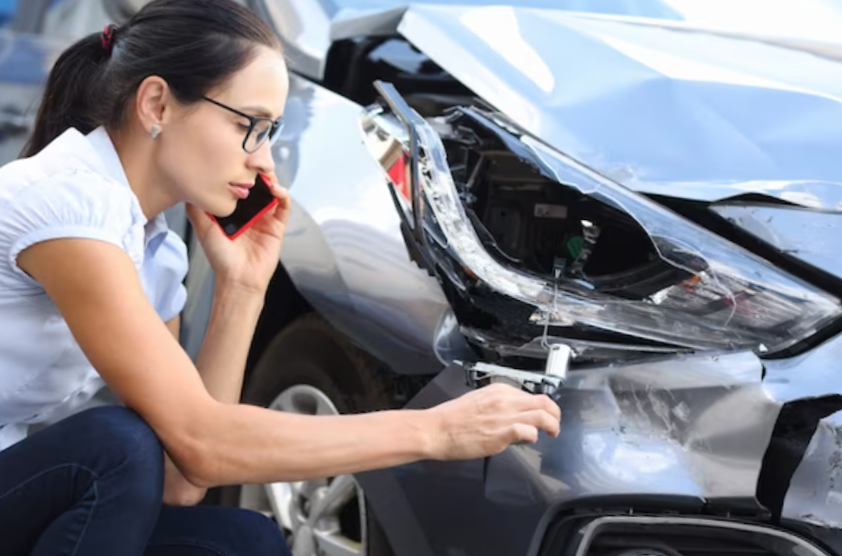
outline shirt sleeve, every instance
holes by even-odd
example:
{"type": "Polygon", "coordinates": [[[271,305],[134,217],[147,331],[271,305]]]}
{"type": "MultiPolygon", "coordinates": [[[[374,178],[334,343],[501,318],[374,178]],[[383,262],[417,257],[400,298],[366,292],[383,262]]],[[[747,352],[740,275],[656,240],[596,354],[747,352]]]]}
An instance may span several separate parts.
{"type": "Polygon", "coordinates": [[[96,174],[82,171],[53,176],[47,181],[36,183],[19,192],[6,203],[2,211],[0,231],[0,279],[9,287],[30,287],[36,283],[18,267],[17,261],[18,255],[27,248],[38,243],[55,239],[72,238],[99,240],[119,247],[131,255],[137,265],[138,259],[135,244],[139,238],[132,238],[133,223],[138,217],[132,192],[121,184],[109,181],[96,174]]]}
{"type": "Polygon", "coordinates": [[[184,282],[188,269],[188,258],[186,246],[180,237],[173,231],[167,231],[162,242],[153,255],[147,256],[142,269],[143,280],[146,285],[148,296],[160,317],[166,322],[177,316],[182,312],[186,302],[186,290],[184,282]]]}

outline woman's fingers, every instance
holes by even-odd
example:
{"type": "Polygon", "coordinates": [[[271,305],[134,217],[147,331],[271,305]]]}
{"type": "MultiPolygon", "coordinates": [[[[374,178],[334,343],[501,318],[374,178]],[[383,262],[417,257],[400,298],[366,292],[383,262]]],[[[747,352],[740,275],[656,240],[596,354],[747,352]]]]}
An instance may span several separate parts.
{"type": "Polygon", "coordinates": [[[538,430],[536,427],[521,423],[514,423],[508,430],[508,438],[505,440],[507,444],[511,444],[524,442],[533,443],[537,442],[538,438],[538,430]]]}
{"type": "Polygon", "coordinates": [[[561,411],[557,403],[545,395],[529,394],[518,389],[504,384],[494,384],[485,388],[488,394],[489,406],[491,410],[495,411],[503,407],[510,410],[522,412],[529,412],[539,410],[547,413],[556,421],[561,420],[561,411]]]}
{"type": "Polygon", "coordinates": [[[272,194],[278,199],[278,203],[272,213],[273,217],[284,225],[287,221],[289,216],[290,202],[288,191],[280,185],[274,173],[272,174],[261,174],[262,178],[269,188],[272,194]]]}
{"type": "Polygon", "coordinates": [[[559,419],[549,412],[543,409],[539,409],[520,414],[516,419],[519,426],[521,424],[542,430],[552,437],[557,437],[560,430],[560,423],[559,419]]]}
{"type": "Polygon", "coordinates": [[[558,405],[546,395],[528,394],[519,390],[509,387],[510,400],[513,409],[523,411],[542,410],[550,414],[557,420],[561,418],[561,411],[558,405]]]}
{"type": "Polygon", "coordinates": [[[561,420],[561,410],[558,404],[554,401],[548,396],[543,395],[541,396],[537,396],[542,409],[549,413],[557,423],[561,420]]]}
{"type": "Polygon", "coordinates": [[[268,187],[270,191],[275,197],[279,198],[286,197],[286,190],[282,187],[280,185],[275,174],[262,174],[260,175],[264,182],[268,187]]]}

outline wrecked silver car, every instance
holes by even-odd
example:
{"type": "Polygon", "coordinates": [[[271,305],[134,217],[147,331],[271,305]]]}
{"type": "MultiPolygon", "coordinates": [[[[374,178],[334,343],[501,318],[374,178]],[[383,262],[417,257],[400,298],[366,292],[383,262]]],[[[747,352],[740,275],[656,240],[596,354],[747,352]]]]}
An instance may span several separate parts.
{"type": "MultiPolygon", "coordinates": [[[[842,388],[835,367],[842,358],[842,155],[842,46],[823,40],[677,18],[667,2],[622,3],[629,9],[597,14],[562,10],[556,1],[467,6],[426,3],[251,1],[286,41],[293,75],[286,115],[288,123],[275,151],[280,181],[290,184],[295,207],[279,269],[255,339],[244,399],[280,410],[323,413],[429,406],[498,379],[554,396],[563,411],[562,434],[476,463],[427,462],[331,480],[226,489],[221,500],[270,511],[288,531],[296,554],[442,555],[587,554],[687,556],[706,553],[842,554],[842,388]]],[[[188,350],[197,350],[208,312],[211,277],[195,245],[183,339],[188,350]]]]}
{"type": "MultiPolygon", "coordinates": [[[[727,0],[461,0],[458,7],[442,0],[243,0],[271,23],[285,43],[292,75],[284,132],[274,149],[279,179],[289,186],[295,206],[278,269],[251,350],[244,401],[286,411],[327,414],[430,406],[495,380],[550,394],[563,410],[562,432],[481,462],[419,462],[385,471],[292,484],[248,485],[215,491],[209,502],[238,504],[268,512],[289,534],[295,556],[455,556],[459,555],[700,556],[715,553],[779,556],[842,555],[842,385],[836,367],[842,360],[842,118],[842,1],[727,0]]],[[[7,65],[0,67],[0,158],[13,156],[28,124],[25,111],[52,56],[43,41],[73,38],[125,20],[146,0],[25,0],[13,27],[26,35],[3,34],[7,65]]],[[[214,285],[209,265],[177,210],[169,223],[190,242],[191,262],[181,341],[194,357],[204,336],[214,285]]]]}

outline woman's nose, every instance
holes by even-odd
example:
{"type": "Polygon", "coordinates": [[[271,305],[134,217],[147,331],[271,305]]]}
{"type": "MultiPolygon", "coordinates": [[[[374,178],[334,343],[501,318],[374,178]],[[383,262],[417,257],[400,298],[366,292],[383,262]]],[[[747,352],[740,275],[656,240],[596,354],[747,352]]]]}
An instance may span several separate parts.
{"type": "Polygon", "coordinates": [[[275,166],[271,150],[271,146],[268,141],[267,141],[258,148],[255,152],[250,154],[247,163],[248,167],[258,173],[273,173],[275,166]]]}

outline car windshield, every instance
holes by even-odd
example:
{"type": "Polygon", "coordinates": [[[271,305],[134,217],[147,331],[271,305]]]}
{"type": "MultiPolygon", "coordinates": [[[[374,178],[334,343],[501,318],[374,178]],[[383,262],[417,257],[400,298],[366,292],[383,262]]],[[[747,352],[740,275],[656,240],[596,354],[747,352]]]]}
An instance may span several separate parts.
{"type": "MultiPolygon", "coordinates": [[[[840,42],[840,29],[842,25],[842,0],[460,0],[454,4],[475,6],[490,5],[501,5],[559,9],[598,14],[652,18],[675,21],[683,21],[726,28],[832,42],[840,42]]],[[[349,8],[375,9],[400,6],[412,3],[421,4],[452,4],[447,0],[320,0],[336,9],[349,8]]]]}

